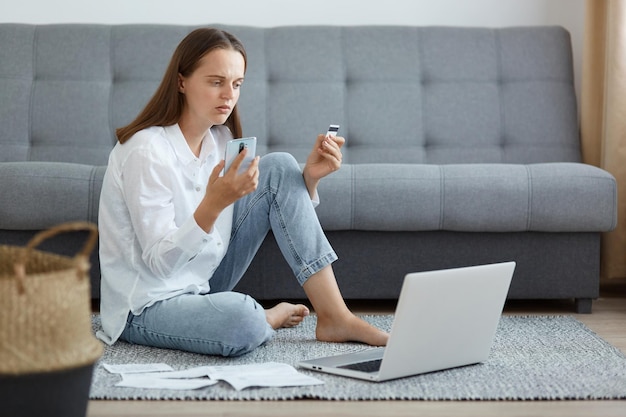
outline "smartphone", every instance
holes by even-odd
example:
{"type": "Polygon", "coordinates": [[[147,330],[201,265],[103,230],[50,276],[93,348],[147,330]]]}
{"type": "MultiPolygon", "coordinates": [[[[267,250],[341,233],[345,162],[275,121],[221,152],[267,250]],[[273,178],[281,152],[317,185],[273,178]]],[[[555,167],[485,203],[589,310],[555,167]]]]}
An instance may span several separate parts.
{"type": "Polygon", "coordinates": [[[327,131],[327,136],[332,137],[336,136],[340,126],[339,124],[330,124],[330,125],[327,131]]]}
{"type": "Polygon", "coordinates": [[[241,164],[238,172],[241,173],[247,170],[255,157],[256,153],[256,145],[257,137],[248,137],[244,138],[231,140],[226,143],[225,158],[225,167],[224,172],[227,172],[236,156],[245,149],[247,149],[247,153],[245,158],[241,164]]]}

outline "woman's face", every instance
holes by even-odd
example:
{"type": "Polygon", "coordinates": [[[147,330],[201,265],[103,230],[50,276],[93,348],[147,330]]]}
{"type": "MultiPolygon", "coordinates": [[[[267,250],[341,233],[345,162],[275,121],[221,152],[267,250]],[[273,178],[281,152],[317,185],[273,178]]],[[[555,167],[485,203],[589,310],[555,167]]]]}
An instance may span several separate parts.
{"type": "Polygon", "coordinates": [[[243,57],[239,52],[229,49],[216,49],[206,54],[200,61],[197,68],[190,76],[186,77],[179,75],[179,91],[185,95],[185,106],[183,117],[195,124],[201,124],[207,127],[224,124],[231,113],[239,98],[241,85],[244,79],[245,62],[243,57]]]}

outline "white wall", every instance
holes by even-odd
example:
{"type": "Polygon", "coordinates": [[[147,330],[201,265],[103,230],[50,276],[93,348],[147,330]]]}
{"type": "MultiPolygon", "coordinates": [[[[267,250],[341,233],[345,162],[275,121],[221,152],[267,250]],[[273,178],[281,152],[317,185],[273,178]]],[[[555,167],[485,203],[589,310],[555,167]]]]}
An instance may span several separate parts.
{"type": "Polygon", "coordinates": [[[203,24],[219,23],[260,26],[265,27],[301,24],[359,25],[363,24],[484,26],[489,27],[557,24],[566,27],[572,35],[576,83],[578,88],[580,79],[585,0],[352,0],[123,0],[0,0],[0,22],[33,23],[39,24],[56,23],[104,23],[108,24],[139,23],[203,24]]]}

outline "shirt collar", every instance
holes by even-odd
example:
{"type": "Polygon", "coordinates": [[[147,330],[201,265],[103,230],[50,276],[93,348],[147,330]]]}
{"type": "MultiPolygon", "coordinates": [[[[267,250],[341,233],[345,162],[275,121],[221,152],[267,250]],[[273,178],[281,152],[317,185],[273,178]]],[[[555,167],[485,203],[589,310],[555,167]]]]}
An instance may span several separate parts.
{"type": "Polygon", "coordinates": [[[199,157],[196,157],[191,150],[178,124],[164,127],[167,136],[170,140],[178,159],[185,165],[198,161],[205,162],[212,150],[216,148],[215,140],[210,129],[207,132],[202,142],[201,152],[199,157]]]}

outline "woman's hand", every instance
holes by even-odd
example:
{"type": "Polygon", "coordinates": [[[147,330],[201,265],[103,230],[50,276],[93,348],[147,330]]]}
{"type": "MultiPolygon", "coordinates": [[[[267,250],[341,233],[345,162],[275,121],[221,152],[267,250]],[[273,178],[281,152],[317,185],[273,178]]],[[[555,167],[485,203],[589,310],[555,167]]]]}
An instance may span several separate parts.
{"type": "Polygon", "coordinates": [[[225,165],[224,159],[214,168],[209,178],[205,195],[195,212],[194,217],[198,225],[207,232],[210,231],[219,215],[226,207],[235,202],[242,197],[256,190],[258,183],[259,172],[258,167],[260,156],[254,158],[247,170],[238,174],[238,170],[248,150],[244,150],[234,159],[228,171],[223,176],[219,176],[225,165]]]}
{"type": "Polygon", "coordinates": [[[312,198],[315,195],[319,182],[322,178],[339,169],[342,163],[342,155],[341,148],[345,142],[345,138],[338,136],[328,136],[321,134],[318,136],[312,151],[308,157],[303,171],[303,175],[308,191],[312,198]]]}

